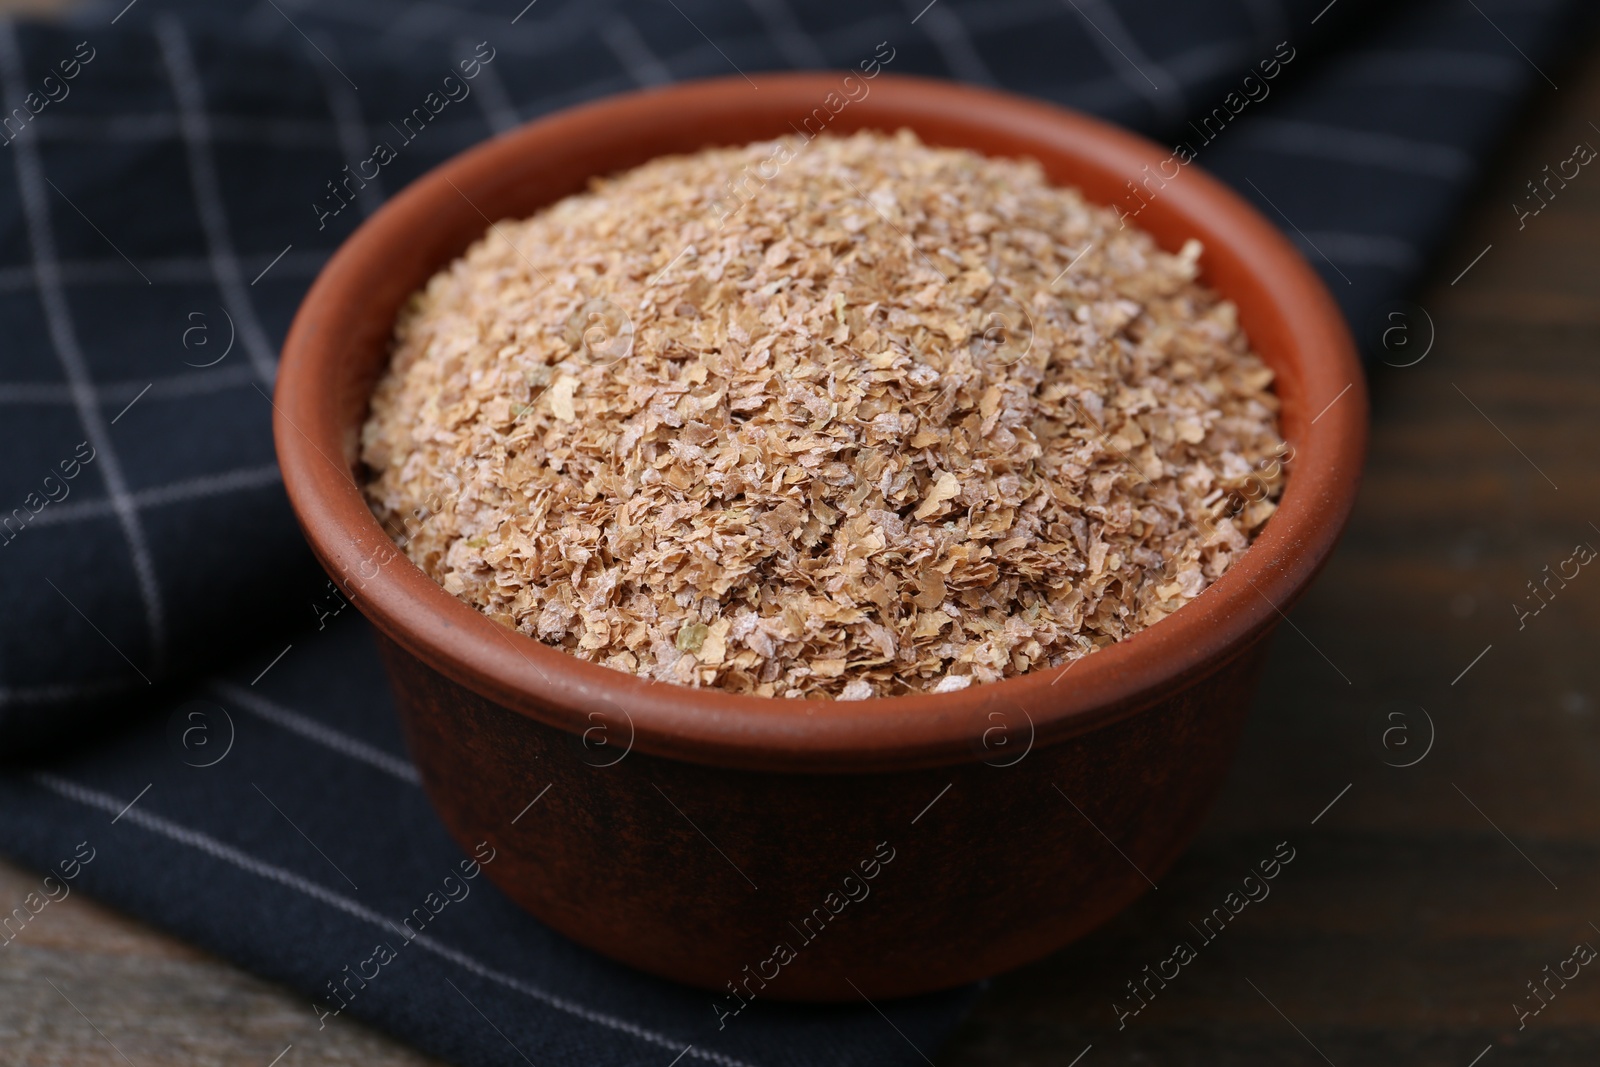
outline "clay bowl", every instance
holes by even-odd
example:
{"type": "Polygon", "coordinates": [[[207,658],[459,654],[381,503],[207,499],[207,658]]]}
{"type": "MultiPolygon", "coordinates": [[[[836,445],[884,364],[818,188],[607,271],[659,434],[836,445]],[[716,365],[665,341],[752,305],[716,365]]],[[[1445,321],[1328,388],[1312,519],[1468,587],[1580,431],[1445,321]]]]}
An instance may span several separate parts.
{"type": "MultiPolygon", "coordinates": [[[[392,545],[358,492],[357,433],[401,302],[498,219],[525,216],[600,176],[670,153],[782,136],[841,86],[839,72],[707,81],[621,96],[555,114],[470,150],[412,184],[367,221],[330,260],[300,307],[282,355],[274,432],[286,488],[314,552],[377,629],[412,755],[443,822],[467,850],[487,838],[499,851],[485,872],[512,899],[573,940],[650,972],[721,992],[807,1000],[873,999],[955,986],[1051,953],[1105,921],[1158,881],[1192,837],[1227,771],[1272,630],[1330,554],[1353,503],[1364,448],[1366,401],[1361,369],[1338,309],[1301,256],[1253,208],[1191,164],[1137,218],[1169,250],[1201,238],[1204,280],[1237,303],[1243,327],[1277,374],[1284,434],[1296,452],[1280,507],[1255,543],[1202,597],[1156,625],[1073,665],[952,693],[836,703],[747,697],[653,683],[580,660],[499,625],[444,592],[392,545]]],[[[1169,156],[1156,144],[1054,106],[955,84],[883,75],[831,120],[829,130],[913,128],[926,142],[1040,160],[1052,180],[1125,207],[1126,183],[1169,156]]]]}

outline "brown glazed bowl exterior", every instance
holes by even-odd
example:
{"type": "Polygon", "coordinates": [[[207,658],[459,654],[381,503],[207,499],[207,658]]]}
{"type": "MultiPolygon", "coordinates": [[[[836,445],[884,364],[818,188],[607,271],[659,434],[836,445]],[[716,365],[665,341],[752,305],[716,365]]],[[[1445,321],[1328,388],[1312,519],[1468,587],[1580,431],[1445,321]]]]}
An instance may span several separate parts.
{"type": "MultiPolygon", "coordinates": [[[[549,116],[466,152],[413,183],[366,222],[331,259],[304,300],[285,344],[276,393],[275,437],[286,486],[299,520],[319,559],[378,630],[412,754],[444,824],[467,849],[488,838],[499,852],[485,872],[512,899],[570,938],[644,970],[730,995],[816,1000],[892,997],[962,984],[1055,951],[1112,916],[1162,876],[1191,838],[1226,773],[1254,688],[1268,634],[1330,554],[1353,503],[1365,444],[1366,399],[1361,367],[1338,309],[1301,256],[1251,207],[1192,164],[1156,191],[1136,220],[1170,250],[1199,237],[1204,280],[1236,303],[1244,329],[1277,374],[1284,436],[1296,451],[1280,506],[1252,547],[1196,601],[1155,625],[1072,665],[951,693],[837,702],[759,698],[650,682],[584,661],[503,627],[445,592],[395,548],[363,501],[356,444],[397,311],[408,296],[501,218],[521,218],[603,176],[662,155],[783,136],[840,88],[839,72],[712,80],[612,98],[549,116]]],[[[1169,158],[1156,144],[1055,106],[955,84],[884,75],[829,120],[830,132],[909,127],[928,143],[1038,159],[1053,182],[1078,186],[1094,201],[1135,205],[1125,184],[1169,158]]]]}

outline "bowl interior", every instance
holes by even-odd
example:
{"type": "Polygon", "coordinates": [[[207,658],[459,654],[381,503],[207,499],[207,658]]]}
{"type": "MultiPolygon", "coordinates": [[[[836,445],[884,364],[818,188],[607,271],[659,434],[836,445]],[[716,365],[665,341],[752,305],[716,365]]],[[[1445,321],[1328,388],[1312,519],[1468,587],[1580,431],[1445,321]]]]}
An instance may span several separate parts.
{"type": "Polygon", "coordinates": [[[843,73],[760,75],[758,90],[736,77],[619,97],[552,115],[475,148],[429,173],[392,199],[339,249],[307,295],[285,345],[276,396],[275,433],[287,490],[314,551],[360,609],[393,640],[447,676],[525,715],[581,732],[597,714],[627,721],[624,730],[642,750],[715,764],[778,770],[861,770],[979,758],[973,744],[996,707],[1022,709],[1044,744],[1136,711],[1211,672],[1267,633],[1329,555],[1353,502],[1365,440],[1366,399],[1361,370],[1340,312],[1298,252],[1258,212],[1193,164],[1147,185],[1136,223],[1172,251],[1192,237],[1203,241],[1202,279],[1235,303],[1252,344],[1275,371],[1282,433],[1296,453],[1279,508],[1252,545],[1200,598],[1155,625],[1074,664],[1067,675],[1051,669],[954,693],[836,702],[751,697],[650,682],[583,661],[495,623],[445,592],[395,548],[366,507],[357,482],[358,437],[374,382],[386,364],[394,316],[411,293],[500,219],[523,217],[603,176],[666,154],[792,135],[824,114],[828,133],[911,128],[927,143],[1039,160],[1053,183],[1076,186],[1098,203],[1136,206],[1128,183],[1173,173],[1171,154],[1150,142],[1084,116],[1009,95],[936,81],[880,75],[836,113],[843,73]]]}

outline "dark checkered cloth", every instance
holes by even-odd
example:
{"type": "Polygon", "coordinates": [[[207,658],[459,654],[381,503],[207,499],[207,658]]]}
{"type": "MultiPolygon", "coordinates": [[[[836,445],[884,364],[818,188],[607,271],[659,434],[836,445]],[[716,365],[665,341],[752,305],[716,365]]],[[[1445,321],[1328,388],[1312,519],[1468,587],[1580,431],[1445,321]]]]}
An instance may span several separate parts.
{"type": "MultiPolygon", "coordinates": [[[[72,884],[303,993],[307,1018],[283,1042],[316,1042],[313,1005],[463,860],[419,793],[363,621],[329,594],[289,515],[271,448],[269,399],[278,345],[305,287],[339,240],[401,185],[475,141],[571,103],[676,79],[791,67],[852,66],[889,41],[891,69],[1001,86],[1095,112],[1191,150],[1281,224],[1328,282],[1359,333],[1426,268],[1490,152],[1530,94],[1561,76],[1561,50],[1588,27],[1583,0],[916,0],[569,2],[445,4],[394,0],[278,0],[225,4],[195,0],[109,0],[62,26],[0,26],[0,439],[0,737],[9,768],[0,778],[0,851],[43,871],[92,849],[72,884]],[[465,56],[491,54],[467,99],[452,103],[345,209],[321,225],[313,203],[465,56]],[[1266,96],[1244,77],[1274,58],[1282,65],[1266,96]]],[[[758,1004],[719,1034],[709,996],[631,973],[551,934],[481,881],[350,1001],[347,1012],[462,1064],[778,1064],[920,1063],[959,1018],[966,991],[890,1005],[794,1008],[758,1004]]],[[[27,915],[0,927],[0,953],[28,951],[27,915]]]]}

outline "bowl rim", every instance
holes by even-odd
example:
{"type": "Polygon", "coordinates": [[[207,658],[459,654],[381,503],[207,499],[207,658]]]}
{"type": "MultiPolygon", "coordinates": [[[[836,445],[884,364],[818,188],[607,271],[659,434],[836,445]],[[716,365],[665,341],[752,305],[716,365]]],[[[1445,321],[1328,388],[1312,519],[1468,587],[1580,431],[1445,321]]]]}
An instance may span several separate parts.
{"type": "MultiPolygon", "coordinates": [[[[1279,372],[1280,430],[1296,451],[1278,508],[1247,550],[1195,600],[1154,625],[1072,663],[947,693],[827,701],[752,696],[646,680],[577,657],[501,625],[445,591],[396,548],[369,509],[355,481],[355,435],[334,388],[353,332],[370,344],[376,333],[357,329],[363,297],[411,235],[529,159],[648,128],[696,130],[735,113],[748,121],[787,121],[838,88],[843,72],[762,74],[758,92],[739,77],[709,79],[615,96],[553,113],[458,154],[411,183],[359,226],[326,263],[298,309],[283,348],[275,393],[274,433],[285,489],[313,551],[359,609],[392,641],[451,680],[517,713],[586,738],[598,728],[612,745],[697,763],[773,771],[818,772],[868,771],[995,759],[983,741],[994,727],[1023,729],[1029,745],[1062,741],[1156,704],[1219,669],[1269,633],[1330,555],[1354,504],[1365,447],[1367,401],[1364,375],[1343,316],[1318,276],[1276,227],[1225,185],[1191,163],[1152,200],[1138,223],[1170,249],[1186,234],[1204,241],[1203,277],[1219,262],[1258,291],[1253,303],[1215,282],[1247,318],[1270,325],[1270,344],[1251,343],[1279,372]]],[[[881,74],[841,130],[908,126],[934,144],[1004,140],[1076,172],[1055,182],[1078,185],[1096,203],[1120,179],[1172,161],[1170,153],[1149,140],[1077,112],[1012,94],[920,77],[881,74]]]]}

